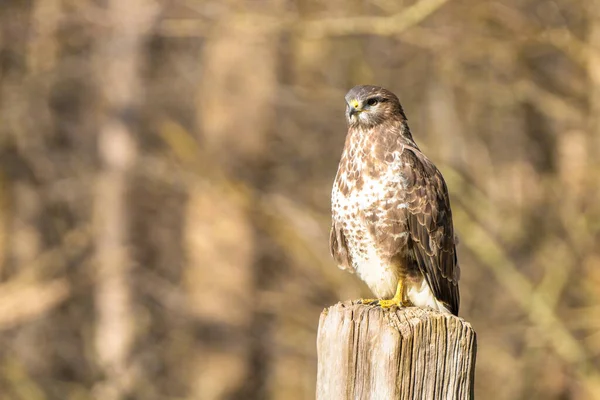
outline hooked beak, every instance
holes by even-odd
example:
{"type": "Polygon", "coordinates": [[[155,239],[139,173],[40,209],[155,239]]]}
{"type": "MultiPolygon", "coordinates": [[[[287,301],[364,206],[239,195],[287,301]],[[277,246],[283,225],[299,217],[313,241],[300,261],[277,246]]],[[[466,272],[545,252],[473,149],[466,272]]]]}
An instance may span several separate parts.
{"type": "Polygon", "coordinates": [[[363,111],[362,110],[358,101],[354,99],[355,100],[351,100],[348,104],[348,114],[349,118],[351,118],[355,115],[356,115],[363,111]]]}

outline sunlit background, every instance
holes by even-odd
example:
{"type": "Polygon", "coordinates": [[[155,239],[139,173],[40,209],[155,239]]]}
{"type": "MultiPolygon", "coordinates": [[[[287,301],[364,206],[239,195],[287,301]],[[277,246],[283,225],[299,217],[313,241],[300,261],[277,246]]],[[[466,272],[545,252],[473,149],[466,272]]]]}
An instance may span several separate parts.
{"type": "Polygon", "coordinates": [[[479,334],[475,392],[478,399],[600,399],[600,2],[596,0],[326,0],[160,0],[3,0],[0,9],[0,398],[9,400],[98,399],[304,400],[314,398],[316,371],[316,330],[321,309],[340,300],[371,295],[358,278],[338,269],[329,255],[330,191],[345,138],[344,93],[355,84],[381,84],[399,95],[417,143],[444,173],[450,191],[462,270],[460,313],[479,334]]]}

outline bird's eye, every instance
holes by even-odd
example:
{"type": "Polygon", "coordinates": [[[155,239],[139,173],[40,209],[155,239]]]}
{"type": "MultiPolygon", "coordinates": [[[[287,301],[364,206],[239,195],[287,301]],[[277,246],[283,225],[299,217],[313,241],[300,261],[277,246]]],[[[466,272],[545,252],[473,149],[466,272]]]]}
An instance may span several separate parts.
{"type": "Polygon", "coordinates": [[[373,106],[377,105],[379,101],[377,100],[379,99],[374,98],[370,98],[369,100],[368,98],[367,105],[369,106],[373,106]]]}

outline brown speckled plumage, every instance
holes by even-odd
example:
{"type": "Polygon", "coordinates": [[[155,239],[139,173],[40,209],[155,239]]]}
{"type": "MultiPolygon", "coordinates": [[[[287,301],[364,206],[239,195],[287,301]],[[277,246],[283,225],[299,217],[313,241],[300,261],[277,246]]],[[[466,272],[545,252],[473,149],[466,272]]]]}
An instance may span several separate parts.
{"type": "Polygon", "coordinates": [[[447,187],[439,170],[419,149],[413,139],[398,98],[386,89],[374,86],[356,86],[346,96],[349,129],[332,192],[332,226],[330,238],[331,253],[341,268],[356,272],[379,298],[392,298],[399,279],[404,279],[408,286],[408,298],[417,306],[429,306],[458,315],[459,303],[458,283],[460,271],[456,256],[455,239],[447,187]]]}

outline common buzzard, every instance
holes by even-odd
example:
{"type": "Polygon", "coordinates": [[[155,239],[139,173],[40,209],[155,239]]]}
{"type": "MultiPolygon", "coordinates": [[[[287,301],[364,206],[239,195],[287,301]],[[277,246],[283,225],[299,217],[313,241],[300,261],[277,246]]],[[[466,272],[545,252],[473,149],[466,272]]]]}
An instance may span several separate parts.
{"type": "Polygon", "coordinates": [[[346,95],[346,116],[349,127],[344,148],[332,191],[332,227],[330,237],[330,251],[340,268],[354,271],[367,284],[378,299],[371,301],[385,308],[395,305],[427,307],[457,315],[459,308],[459,293],[458,284],[460,272],[456,254],[456,244],[447,187],[439,170],[421,151],[413,139],[398,97],[384,88],[373,86],[355,86],[346,95]]]}

